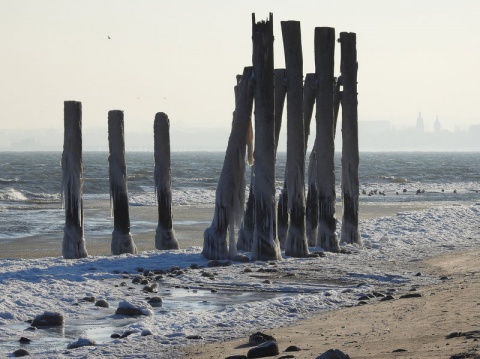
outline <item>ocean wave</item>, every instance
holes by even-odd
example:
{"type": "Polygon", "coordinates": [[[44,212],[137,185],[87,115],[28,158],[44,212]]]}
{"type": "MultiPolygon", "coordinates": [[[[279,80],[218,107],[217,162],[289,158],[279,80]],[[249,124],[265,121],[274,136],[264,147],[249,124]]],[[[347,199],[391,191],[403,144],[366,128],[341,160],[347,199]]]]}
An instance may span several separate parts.
{"type": "Polygon", "coordinates": [[[0,184],[4,184],[15,183],[20,181],[19,178],[15,177],[16,178],[1,178],[0,176],[0,184]]]}
{"type": "Polygon", "coordinates": [[[14,188],[8,188],[5,190],[0,192],[0,201],[7,202],[13,202],[36,203],[55,203],[60,201],[60,194],[38,193],[26,191],[21,191],[14,188]]]}
{"type": "Polygon", "coordinates": [[[392,176],[380,176],[380,179],[393,183],[407,183],[410,181],[406,178],[404,178],[392,176]]]}

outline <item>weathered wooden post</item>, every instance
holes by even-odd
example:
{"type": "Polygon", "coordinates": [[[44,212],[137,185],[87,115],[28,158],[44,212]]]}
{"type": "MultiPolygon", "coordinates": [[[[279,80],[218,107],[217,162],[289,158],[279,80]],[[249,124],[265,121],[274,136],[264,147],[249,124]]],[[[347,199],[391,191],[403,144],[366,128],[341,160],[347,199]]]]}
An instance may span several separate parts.
{"type": "MultiPolygon", "coordinates": [[[[309,160],[307,176],[306,218],[306,234],[309,247],[310,246],[315,246],[316,242],[318,221],[318,194],[316,186],[316,170],[315,143],[309,156],[309,160]]],[[[316,77],[314,73],[308,73],[305,77],[303,93],[304,129],[305,127],[305,152],[307,149],[308,139],[310,132],[310,126],[314,108],[317,85],[316,77]]]]}
{"type": "Polygon", "coordinates": [[[343,214],[341,234],[341,242],[361,244],[361,239],[358,229],[359,189],[358,167],[359,163],[358,128],[357,73],[358,67],[356,49],[356,33],[341,32],[340,34],[341,54],[341,82],[343,86],[343,91],[341,99],[342,107],[342,181],[343,203],[343,214]]]}
{"type": "Polygon", "coordinates": [[[211,226],[204,231],[203,255],[209,259],[224,259],[229,257],[233,259],[237,252],[235,240],[235,225],[239,224],[243,213],[245,197],[245,156],[249,132],[251,125],[251,116],[253,105],[253,67],[246,67],[237,89],[237,98],[233,122],[221,175],[217,186],[214,217],[211,226]],[[229,243],[227,249],[227,230],[229,234],[229,243]]]}
{"type": "Polygon", "coordinates": [[[335,29],[327,27],[317,27],[315,30],[315,70],[318,86],[316,97],[316,148],[317,170],[317,182],[318,198],[319,202],[318,211],[319,218],[317,240],[317,245],[328,251],[338,252],[340,249],[336,235],[335,202],[336,197],[335,192],[334,147],[334,102],[333,98],[334,88],[334,63],[335,29]]]}
{"type": "Polygon", "coordinates": [[[287,180],[289,224],[285,250],[286,255],[297,257],[304,257],[308,255],[308,246],[305,229],[305,130],[303,112],[303,60],[301,42],[301,30],[299,21],[281,21],[283,38],[287,78],[287,180]]]}
{"type": "MultiPolygon", "coordinates": [[[[275,153],[277,152],[282,120],[287,88],[287,75],[285,69],[274,69],[274,108],[275,130],[275,153]]],[[[285,175],[284,186],[280,193],[277,208],[277,236],[280,244],[280,248],[284,250],[288,229],[288,199],[286,181],[287,174],[286,173],[287,169],[285,169],[285,175]]]]}
{"type": "Polygon", "coordinates": [[[65,219],[64,234],[62,246],[62,254],[65,259],[74,259],[87,257],[88,254],[85,246],[83,220],[83,201],[82,197],[83,185],[82,144],[82,107],[80,102],[72,101],[64,101],[64,144],[62,158],[62,199],[65,211],[65,219]]]}
{"type": "Polygon", "coordinates": [[[112,233],[111,252],[115,255],[126,253],[134,254],[137,253],[137,249],[132,238],[130,231],[130,223],[127,184],[127,179],[125,155],[124,128],[124,116],[123,111],[117,110],[108,111],[108,127],[109,153],[109,173],[111,202],[113,207],[114,223],[114,229],[112,233]]]}
{"type": "Polygon", "coordinates": [[[156,249],[162,250],[179,249],[178,241],[176,240],[172,222],[172,214],[171,169],[171,163],[169,121],[168,117],[163,111],[156,114],[154,122],[154,149],[155,169],[154,173],[155,185],[155,190],[157,198],[158,210],[158,224],[156,229],[155,242],[156,249]]]}
{"type": "Polygon", "coordinates": [[[273,28],[273,16],[270,12],[269,20],[256,23],[254,13],[252,17],[253,63],[255,80],[255,147],[255,184],[254,188],[255,200],[255,226],[252,250],[252,260],[281,260],[281,252],[275,229],[275,138],[274,105],[273,28]]]}

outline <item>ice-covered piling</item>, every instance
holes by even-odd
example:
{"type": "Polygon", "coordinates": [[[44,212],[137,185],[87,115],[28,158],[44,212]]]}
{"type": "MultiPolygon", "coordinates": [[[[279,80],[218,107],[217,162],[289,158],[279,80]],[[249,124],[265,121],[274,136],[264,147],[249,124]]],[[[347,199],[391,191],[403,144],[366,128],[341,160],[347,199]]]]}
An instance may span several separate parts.
{"type": "Polygon", "coordinates": [[[62,246],[62,254],[64,258],[68,259],[85,258],[88,254],[85,245],[84,235],[83,216],[83,201],[82,197],[83,185],[82,142],[82,106],[80,102],[72,101],[64,101],[64,144],[62,158],[62,189],[63,203],[65,211],[65,219],[64,234],[62,246]]]}
{"type": "Polygon", "coordinates": [[[113,255],[119,255],[125,253],[136,254],[137,250],[130,232],[130,223],[127,184],[127,177],[125,155],[124,128],[124,116],[123,111],[117,110],[108,111],[108,124],[109,156],[109,174],[111,203],[113,208],[114,224],[114,229],[112,235],[111,250],[113,255]]]}
{"type": "MultiPolygon", "coordinates": [[[[316,242],[318,221],[318,196],[316,184],[316,160],[315,147],[315,143],[309,156],[307,182],[306,215],[306,235],[309,246],[315,246],[316,242]]],[[[310,127],[315,101],[315,96],[317,85],[316,78],[314,73],[308,73],[305,77],[303,93],[303,110],[305,134],[305,151],[307,150],[308,140],[310,132],[310,127]]]]}
{"type": "Polygon", "coordinates": [[[299,21],[281,21],[287,77],[287,163],[286,178],[288,198],[288,207],[289,221],[287,237],[285,245],[285,254],[289,256],[304,257],[308,255],[308,245],[305,230],[305,134],[303,111],[303,60],[301,42],[301,30],[299,21]]]}
{"type": "Polygon", "coordinates": [[[335,126],[334,115],[334,101],[333,97],[334,89],[334,63],[335,29],[327,27],[317,27],[315,30],[315,71],[318,84],[316,96],[316,143],[315,147],[317,163],[317,170],[318,212],[319,218],[317,239],[316,244],[328,251],[338,252],[340,249],[336,234],[335,203],[335,181],[334,158],[334,130],[335,126]]]}
{"type": "Polygon", "coordinates": [[[361,239],[358,229],[359,191],[359,180],[358,175],[359,157],[358,140],[357,73],[358,67],[356,49],[356,33],[341,32],[340,34],[341,54],[341,82],[343,86],[343,92],[341,97],[342,109],[342,182],[343,214],[341,236],[341,242],[361,244],[361,239]]]}
{"type": "Polygon", "coordinates": [[[228,142],[225,158],[217,187],[216,194],[214,217],[211,226],[204,231],[203,255],[209,259],[220,259],[233,258],[237,252],[235,237],[235,225],[239,225],[243,213],[245,198],[245,157],[251,124],[251,116],[253,105],[253,67],[246,67],[237,88],[237,98],[231,132],[228,142]],[[229,242],[227,246],[227,231],[229,235],[229,242]]]}
{"type": "Polygon", "coordinates": [[[255,225],[252,249],[252,260],[281,260],[281,253],[279,243],[276,237],[275,216],[275,148],[274,101],[273,34],[273,15],[271,14],[268,20],[255,23],[255,14],[252,14],[253,63],[255,79],[255,181],[254,189],[255,205],[255,225]]]}
{"type": "Polygon", "coordinates": [[[169,121],[168,117],[163,111],[156,114],[154,122],[154,150],[155,168],[154,175],[158,209],[158,224],[156,229],[155,242],[156,249],[162,250],[179,249],[178,241],[176,240],[172,222],[172,206],[171,177],[171,159],[170,144],[169,121]]]}

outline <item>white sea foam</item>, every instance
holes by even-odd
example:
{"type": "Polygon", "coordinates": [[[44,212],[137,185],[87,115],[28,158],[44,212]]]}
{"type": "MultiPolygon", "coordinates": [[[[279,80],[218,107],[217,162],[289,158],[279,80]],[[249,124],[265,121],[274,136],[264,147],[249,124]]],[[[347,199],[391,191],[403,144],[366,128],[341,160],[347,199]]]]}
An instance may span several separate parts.
{"type": "MultiPolygon", "coordinates": [[[[202,276],[200,270],[190,270],[173,277],[167,276],[159,282],[162,290],[171,289],[170,295],[163,295],[164,308],[154,309],[154,315],[129,320],[111,317],[116,308],[102,309],[79,301],[86,296],[95,296],[116,304],[124,300],[146,300],[140,287],[130,288],[119,284],[123,281],[130,283],[131,279],[122,278],[121,272],[136,273],[139,267],[146,269],[166,269],[176,266],[187,268],[192,262],[204,266],[208,263],[201,255],[201,248],[195,247],[178,251],[146,252],[140,254],[103,257],[91,257],[79,260],[65,260],[61,258],[47,258],[27,260],[0,259],[0,341],[2,354],[13,352],[14,342],[20,336],[35,336],[30,349],[36,358],[56,357],[65,351],[66,343],[49,339],[49,347],[37,345],[53,334],[44,331],[28,334],[23,332],[27,325],[23,322],[46,310],[63,312],[67,326],[71,323],[99,323],[94,318],[100,318],[109,330],[119,332],[130,330],[134,333],[122,340],[103,339],[97,341],[97,347],[87,347],[71,350],[70,357],[121,357],[141,352],[147,358],[172,357],[169,347],[187,344],[186,335],[201,335],[205,341],[216,341],[243,335],[261,328],[281,326],[309,316],[313,313],[355,303],[360,295],[376,288],[395,287],[408,289],[411,284],[426,284],[438,281],[438,277],[425,275],[417,276],[409,268],[409,262],[429,256],[459,250],[478,248],[480,205],[457,204],[450,206],[417,212],[406,212],[393,216],[361,221],[360,228],[365,247],[347,246],[354,254],[349,255],[328,253],[326,258],[286,259],[278,262],[276,267],[282,275],[274,277],[271,283],[265,283],[263,277],[244,273],[244,268],[249,267],[255,272],[272,266],[267,263],[259,262],[207,269],[217,272],[214,282],[202,276]],[[178,300],[205,293],[210,293],[209,301],[219,298],[228,290],[237,290],[224,297],[231,301],[216,307],[201,302],[183,302],[181,316],[175,309],[178,300]],[[257,293],[265,290],[265,300],[234,300],[235,293],[257,293]],[[289,272],[307,276],[320,276],[308,281],[290,281],[286,279],[289,272]],[[175,286],[190,287],[175,297],[175,286]],[[141,331],[149,329],[154,336],[141,337],[141,331]],[[204,288],[217,288],[217,297],[204,288]],[[342,283],[337,285],[328,285],[323,283],[342,283]]],[[[78,329],[74,334],[75,339],[86,336],[78,329]]]]}

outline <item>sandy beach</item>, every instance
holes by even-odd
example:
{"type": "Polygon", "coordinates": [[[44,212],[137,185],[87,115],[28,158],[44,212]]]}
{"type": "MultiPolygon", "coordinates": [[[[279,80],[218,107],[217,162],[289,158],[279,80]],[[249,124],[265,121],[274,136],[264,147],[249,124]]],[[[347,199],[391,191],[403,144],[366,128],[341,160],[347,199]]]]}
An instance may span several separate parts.
{"type": "MultiPolygon", "coordinates": [[[[355,299],[350,305],[324,311],[317,309],[309,316],[274,326],[275,320],[264,322],[260,319],[256,321],[256,330],[274,336],[281,352],[272,358],[316,358],[329,349],[338,349],[354,358],[480,358],[478,341],[480,337],[480,251],[470,244],[467,250],[459,250],[450,245],[447,239],[438,239],[448,248],[446,254],[411,256],[404,251],[401,257],[395,258],[394,252],[386,252],[376,244],[391,240],[377,232],[379,224],[383,231],[404,226],[404,241],[410,241],[405,234],[416,230],[406,228],[416,224],[418,211],[428,210],[421,216],[424,226],[428,227],[428,220],[438,221],[433,215],[444,203],[418,202],[398,204],[368,204],[361,207],[360,218],[368,221],[368,233],[378,238],[365,240],[371,246],[357,254],[333,256],[318,260],[293,262],[287,259],[278,264],[279,272],[266,275],[243,273],[247,266],[255,271],[272,263],[254,263],[218,269],[218,279],[212,282],[193,271],[182,279],[169,278],[170,286],[181,285],[185,280],[192,285],[203,283],[219,290],[240,285],[253,281],[261,283],[267,278],[280,288],[306,288],[313,283],[332,283],[341,285],[358,283],[347,271],[368,277],[388,275],[390,269],[396,273],[404,273],[401,285],[391,280],[381,286],[384,294],[390,282],[394,288],[393,299],[381,301],[381,297],[367,299],[362,302],[355,299]],[[296,345],[301,351],[285,352],[286,347],[296,345]],[[375,257],[369,253],[368,248],[377,248],[375,257]],[[292,269],[296,267],[294,276],[283,275],[292,269]],[[409,298],[400,298],[407,294],[415,294],[409,298]],[[236,272],[233,283],[228,279],[236,272]],[[341,269],[348,264],[348,270],[341,269]]],[[[155,340],[148,342],[149,348],[144,357],[215,359],[246,355],[250,347],[245,330],[237,329],[237,338],[193,341],[188,345],[170,346],[155,349],[158,344],[155,340]]],[[[210,225],[214,206],[175,206],[173,212],[176,235],[182,248],[203,245],[203,230],[210,225]]],[[[57,238],[30,238],[27,249],[22,241],[14,241],[2,245],[1,258],[27,258],[60,257],[62,236],[60,232],[57,238]]],[[[145,224],[141,231],[132,233],[139,251],[151,251],[143,260],[153,259],[156,208],[149,206],[131,206],[132,222],[143,220],[145,224]]],[[[87,247],[93,263],[104,263],[110,256],[110,237],[102,235],[87,239],[87,247]]],[[[101,201],[86,204],[85,221],[91,216],[108,216],[109,208],[101,201]]],[[[118,356],[124,353],[130,342],[122,342],[127,346],[113,345],[90,352],[94,356],[109,357],[105,352],[118,356]]],[[[468,227],[464,232],[455,234],[460,238],[468,236],[469,244],[478,241],[479,226],[470,219],[468,227]]],[[[448,211],[440,214],[438,218],[446,218],[448,211]]],[[[450,227],[443,227],[448,233],[452,233],[450,227]]],[[[449,211],[456,211],[456,207],[451,205],[449,211]]],[[[337,207],[337,214],[341,215],[341,208],[337,207]]],[[[114,296],[112,288],[108,295],[114,296]]],[[[134,257],[128,260],[136,263],[134,257]]],[[[87,268],[93,266],[85,262],[87,268]]]]}
{"type": "MultiPolygon", "coordinates": [[[[296,358],[316,358],[329,349],[339,349],[354,359],[370,358],[480,358],[480,299],[478,295],[480,291],[480,251],[469,251],[436,257],[412,264],[412,269],[438,276],[448,278],[433,286],[419,287],[414,293],[420,293],[422,297],[400,299],[389,301],[372,300],[365,305],[357,306],[317,315],[309,319],[300,321],[295,325],[275,329],[259,328],[262,332],[274,336],[281,352],[276,358],[291,354],[296,358]],[[297,346],[302,350],[292,353],[283,351],[291,345],[297,346]]],[[[250,348],[247,337],[220,343],[190,346],[183,357],[203,359],[223,358],[233,355],[245,355],[250,348]]]]}

